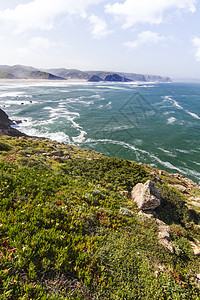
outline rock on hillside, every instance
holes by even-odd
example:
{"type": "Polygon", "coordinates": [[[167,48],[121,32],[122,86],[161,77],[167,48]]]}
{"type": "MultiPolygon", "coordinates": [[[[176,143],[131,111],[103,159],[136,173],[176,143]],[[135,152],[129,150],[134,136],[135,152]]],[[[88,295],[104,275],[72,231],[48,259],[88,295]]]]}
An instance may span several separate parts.
{"type": "Polygon", "coordinates": [[[143,210],[150,210],[154,209],[160,205],[160,197],[159,193],[157,189],[152,181],[148,180],[145,184],[139,183],[134,187],[131,193],[131,197],[136,203],[138,207],[138,209],[143,210]]]}

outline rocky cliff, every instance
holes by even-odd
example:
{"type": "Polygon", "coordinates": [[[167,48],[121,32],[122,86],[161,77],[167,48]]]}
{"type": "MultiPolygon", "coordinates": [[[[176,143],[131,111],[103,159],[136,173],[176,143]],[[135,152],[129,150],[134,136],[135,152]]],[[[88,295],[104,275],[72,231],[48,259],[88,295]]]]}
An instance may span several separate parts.
{"type": "Polygon", "coordinates": [[[0,110],[0,134],[2,134],[15,137],[25,136],[27,136],[16,129],[12,127],[15,123],[9,119],[8,115],[1,109],[0,110]]]}

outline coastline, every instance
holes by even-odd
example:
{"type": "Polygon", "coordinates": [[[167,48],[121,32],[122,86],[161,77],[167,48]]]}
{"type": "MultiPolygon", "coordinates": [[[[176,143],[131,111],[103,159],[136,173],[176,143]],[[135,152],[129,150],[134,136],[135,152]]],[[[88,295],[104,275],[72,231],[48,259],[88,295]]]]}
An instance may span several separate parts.
{"type": "Polygon", "coordinates": [[[59,83],[63,82],[62,83],[70,82],[74,83],[72,82],[89,82],[86,80],[73,79],[67,80],[68,79],[64,80],[59,80],[43,79],[0,79],[0,83],[20,83],[31,82],[29,83],[34,82],[46,82],[44,83],[52,82],[50,83],[55,82],[59,83]]]}

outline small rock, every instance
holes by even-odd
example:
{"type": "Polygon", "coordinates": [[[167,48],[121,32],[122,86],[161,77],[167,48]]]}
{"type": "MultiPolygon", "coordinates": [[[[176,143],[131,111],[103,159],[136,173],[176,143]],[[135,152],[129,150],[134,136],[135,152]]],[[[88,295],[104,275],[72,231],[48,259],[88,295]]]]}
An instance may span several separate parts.
{"type": "Polygon", "coordinates": [[[130,210],[126,208],[121,207],[119,211],[120,214],[128,216],[132,216],[133,212],[130,210]]]}
{"type": "Polygon", "coordinates": [[[92,191],[93,196],[96,196],[100,194],[100,191],[97,189],[96,189],[92,191]]]}
{"type": "Polygon", "coordinates": [[[53,151],[49,154],[52,156],[63,156],[63,151],[53,151]]]}
{"type": "Polygon", "coordinates": [[[153,210],[149,210],[147,211],[139,211],[138,216],[139,216],[144,219],[150,219],[155,218],[155,212],[153,210]]]}
{"type": "Polygon", "coordinates": [[[124,190],[125,191],[121,191],[120,194],[126,196],[128,196],[129,192],[124,190]]]}
{"type": "Polygon", "coordinates": [[[191,245],[194,253],[194,255],[200,255],[200,247],[193,242],[190,242],[191,245]]]}

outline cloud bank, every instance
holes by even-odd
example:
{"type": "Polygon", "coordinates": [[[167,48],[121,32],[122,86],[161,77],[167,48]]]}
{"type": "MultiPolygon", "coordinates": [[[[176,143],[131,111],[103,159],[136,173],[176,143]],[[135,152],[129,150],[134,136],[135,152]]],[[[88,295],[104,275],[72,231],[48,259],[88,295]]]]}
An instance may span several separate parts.
{"type": "Polygon", "coordinates": [[[153,2],[149,0],[125,0],[123,3],[117,2],[113,4],[109,4],[105,6],[105,11],[110,14],[122,20],[124,28],[128,28],[135,25],[135,24],[140,23],[159,24],[163,22],[163,17],[165,13],[173,9],[180,10],[186,10],[192,12],[192,13],[196,11],[195,3],[198,1],[194,0],[153,0],[153,2]]]}
{"type": "Polygon", "coordinates": [[[8,24],[9,23],[14,23],[16,27],[16,32],[21,33],[29,29],[34,29],[49,30],[53,28],[55,20],[57,16],[73,15],[77,15],[82,18],[86,18],[87,14],[87,10],[89,6],[96,5],[104,0],[75,0],[77,1],[71,0],[35,0],[28,3],[19,5],[14,9],[7,9],[0,12],[0,19],[8,24]]]}
{"type": "Polygon", "coordinates": [[[165,37],[160,35],[156,32],[148,31],[144,31],[139,34],[138,35],[137,39],[131,42],[130,41],[125,43],[124,42],[124,46],[126,46],[132,48],[136,48],[138,47],[146,44],[147,45],[158,43],[166,39],[165,38],[165,37]]]}
{"type": "Polygon", "coordinates": [[[200,38],[199,37],[195,37],[192,39],[192,43],[194,47],[195,51],[195,57],[199,62],[200,60],[200,38]]]}
{"type": "Polygon", "coordinates": [[[93,37],[97,39],[100,39],[112,33],[112,31],[110,30],[108,30],[108,26],[105,20],[102,19],[95,15],[91,15],[89,18],[89,20],[91,24],[93,27],[92,32],[91,32],[93,37]]]}

